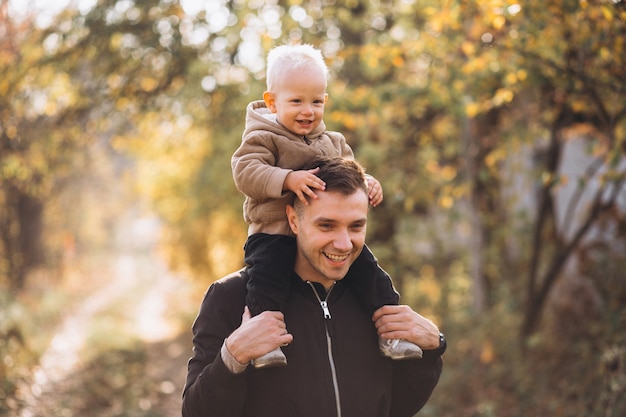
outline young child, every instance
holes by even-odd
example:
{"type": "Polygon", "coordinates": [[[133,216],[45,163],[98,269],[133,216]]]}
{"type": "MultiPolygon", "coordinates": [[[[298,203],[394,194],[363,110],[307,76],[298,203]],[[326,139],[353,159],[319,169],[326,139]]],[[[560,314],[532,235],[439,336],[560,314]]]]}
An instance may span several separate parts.
{"type": "MultiPolygon", "coordinates": [[[[324,107],[328,97],[326,92],[328,71],[321,52],[310,45],[283,45],[270,50],[267,60],[267,90],[263,95],[263,101],[254,101],[246,107],[246,124],[241,144],[231,159],[233,175],[237,187],[245,195],[244,216],[249,225],[248,236],[245,246],[245,261],[249,268],[249,279],[246,303],[253,316],[267,310],[281,310],[289,292],[296,251],[295,242],[288,225],[285,209],[294,197],[306,202],[306,196],[316,198],[314,190],[324,190],[324,183],[315,175],[316,170],[302,170],[316,156],[340,156],[353,159],[354,155],[342,134],[326,130],[323,120],[324,107]]],[[[376,259],[366,245],[343,281],[352,288],[363,307],[371,314],[382,305],[398,304],[399,297],[392,284],[390,277],[379,267],[376,259]]],[[[414,344],[403,340],[380,340],[381,352],[392,359],[421,358],[422,350],[414,344]]],[[[286,358],[281,349],[277,349],[252,361],[255,368],[286,365],[286,358]]],[[[379,205],[383,198],[382,187],[374,177],[368,176],[369,197],[371,206],[379,205]]]]}

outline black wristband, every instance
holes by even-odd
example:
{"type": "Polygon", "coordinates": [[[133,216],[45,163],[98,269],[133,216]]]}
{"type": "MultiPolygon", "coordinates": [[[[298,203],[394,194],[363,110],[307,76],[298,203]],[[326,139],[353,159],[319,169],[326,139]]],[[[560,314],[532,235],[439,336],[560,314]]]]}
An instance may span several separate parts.
{"type": "Polygon", "coordinates": [[[440,356],[446,351],[447,347],[447,342],[443,333],[439,333],[439,345],[436,349],[428,350],[424,350],[424,355],[427,356],[440,356]]]}
{"type": "Polygon", "coordinates": [[[440,331],[439,336],[439,347],[436,349],[435,350],[441,355],[445,352],[447,347],[448,347],[448,342],[446,342],[446,337],[440,331]]]}
{"type": "Polygon", "coordinates": [[[442,352],[441,353],[445,352],[445,351],[447,347],[447,343],[444,334],[440,332],[439,335],[439,347],[436,349],[442,352]]]}

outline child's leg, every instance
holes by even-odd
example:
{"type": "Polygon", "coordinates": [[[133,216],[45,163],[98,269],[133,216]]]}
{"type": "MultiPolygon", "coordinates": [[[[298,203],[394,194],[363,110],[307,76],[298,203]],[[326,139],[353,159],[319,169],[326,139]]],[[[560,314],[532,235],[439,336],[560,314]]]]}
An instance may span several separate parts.
{"type": "MultiPolygon", "coordinates": [[[[375,257],[365,244],[360,255],[354,262],[345,278],[347,282],[352,288],[358,300],[371,316],[376,310],[384,305],[397,305],[400,297],[393,287],[391,279],[387,273],[379,266],[375,257]]],[[[406,340],[396,339],[387,339],[379,338],[379,348],[384,355],[392,359],[412,359],[421,358],[423,353],[420,347],[406,340]]]]}
{"type": "Polygon", "coordinates": [[[384,305],[396,305],[399,301],[399,296],[394,288],[390,277],[378,264],[377,260],[368,247],[364,245],[363,249],[358,257],[352,265],[344,279],[352,288],[358,300],[371,316],[376,310],[384,305]]]}
{"type": "MultiPolygon", "coordinates": [[[[295,239],[285,235],[272,235],[260,233],[249,236],[244,247],[245,255],[245,263],[249,266],[248,270],[249,280],[247,284],[246,304],[254,317],[264,311],[278,311],[282,310],[286,302],[290,290],[296,251],[295,239]]],[[[286,357],[279,347],[253,360],[252,364],[256,368],[274,367],[287,365],[286,357]]]]}
{"type": "Polygon", "coordinates": [[[264,311],[277,311],[282,310],[289,294],[296,252],[295,238],[284,235],[273,235],[258,233],[249,236],[244,247],[245,255],[245,263],[250,266],[248,273],[250,278],[247,284],[247,294],[246,303],[254,317],[264,311]]]}

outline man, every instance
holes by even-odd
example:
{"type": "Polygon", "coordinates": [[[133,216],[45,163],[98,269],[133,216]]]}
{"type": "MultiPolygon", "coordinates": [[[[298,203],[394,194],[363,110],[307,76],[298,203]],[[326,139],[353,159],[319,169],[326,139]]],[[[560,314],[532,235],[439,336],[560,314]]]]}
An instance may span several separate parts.
{"type": "Polygon", "coordinates": [[[368,204],[368,193],[363,170],[356,162],[339,158],[317,160],[314,166],[320,168],[317,174],[326,184],[324,191],[316,191],[316,198],[309,198],[306,204],[297,199],[287,209],[288,221],[298,244],[290,295],[283,312],[266,311],[252,318],[245,306],[247,276],[245,268],[210,285],[194,325],[194,355],[189,363],[187,381],[183,396],[183,417],[190,417],[388,417],[411,417],[426,403],[438,381],[442,366],[441,355],[445,350],[445,340],[433,323],[404,305],[388,305],[378,309],[371,318],[357,301],[353,291],[343,278],[365,244],[368,204]],[[404,339],[422,347],[423,358],[394,361],[384,357],[378,349],[378,336],[387,339],[404,339]],[[275,349],[281,345],[290,362],[286,367],[258,369],[248,366],[251,360],[275,349]]]}

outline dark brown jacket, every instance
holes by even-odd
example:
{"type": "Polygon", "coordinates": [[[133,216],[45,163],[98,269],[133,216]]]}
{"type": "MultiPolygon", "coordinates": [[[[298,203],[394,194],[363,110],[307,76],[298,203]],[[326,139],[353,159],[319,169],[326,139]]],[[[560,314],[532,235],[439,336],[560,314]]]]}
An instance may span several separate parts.
{"type": "Polygon", "coordinates": [[[194,354],[188,365],[188,375],[183,397],[183,417],[338,417],[337,407],[341,407],[341,417],[411,417],[426,403],[438,381],[442,367],[440,353],[425,350],[423,359],[415,360],[392,361],[383,357],[378,349],[378,337],[371,319],[359,306],[351,290],[340,281],[329,292],[327,300],[331,318],[325,318],[316,294],[323,293],[323,287],[304,282],[294,274],[291,294],[284,311],[287,328],[294,338],[290,345],[283,348],[288,360],[287,367],[256,370],[250,366],[241,374],[231,374],[222,362],[219,352],[224,339],[240,325],[245,300],[247,275],[243,269],[212,284],[208,290],[193,328],[194,354]],[[339,398],[336,402],[333,374],[336,376],[339,398]]]}

